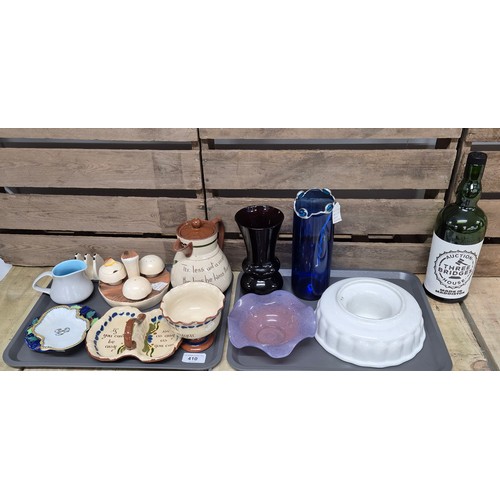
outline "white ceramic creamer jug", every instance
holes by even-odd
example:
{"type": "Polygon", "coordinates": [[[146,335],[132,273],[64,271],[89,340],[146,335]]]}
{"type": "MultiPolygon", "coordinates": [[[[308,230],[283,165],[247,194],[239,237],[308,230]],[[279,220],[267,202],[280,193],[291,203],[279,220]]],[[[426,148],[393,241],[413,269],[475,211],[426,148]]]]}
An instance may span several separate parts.
{"type": "Polygon", "coordinates": [[[93,284],[85,272],[87,265],[85,262],[75,259],[61,262],[50,271],[45,272],[39,275],[34,281],[32,286],[36,291],[49,294],[51,298],[55,303],[62,304],[75,304],[83,301],[91,295],[94,289],[93,284]],[[52,277],[52,283],[50,288],[43,288],[35,285],[43,276],[48,276],[52,277]]]}
{"type": "Polygon", "coordinates": [[[220,218],[216,218],[209,221],[196,218],[177,226],[177,239],[174,245],[175,254],[171,274],[171,283],[173,287],[189,282],[205,282],[215,285],[224,293],[232,282],[232,272],[228,261],[222,250],[224,239],[224,228],[220,218]]]}

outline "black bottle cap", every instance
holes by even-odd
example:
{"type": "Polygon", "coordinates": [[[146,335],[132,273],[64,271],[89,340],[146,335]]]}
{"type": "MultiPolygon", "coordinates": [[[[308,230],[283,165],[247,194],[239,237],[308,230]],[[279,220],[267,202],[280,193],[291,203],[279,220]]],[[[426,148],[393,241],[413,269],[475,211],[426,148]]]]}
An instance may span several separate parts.
{"type": "Polygon", "coordinates": [[[487,158],[487,154],[482,152],[471,152],[468,154],[467,163],[470,164],[476,164],[485,165],[486,163],[487,158]]]}

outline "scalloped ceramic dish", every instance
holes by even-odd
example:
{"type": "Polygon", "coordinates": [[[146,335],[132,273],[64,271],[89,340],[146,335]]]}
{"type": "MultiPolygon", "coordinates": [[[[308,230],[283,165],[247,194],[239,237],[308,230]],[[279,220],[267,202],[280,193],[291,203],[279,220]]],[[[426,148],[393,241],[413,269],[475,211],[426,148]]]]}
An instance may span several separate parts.
{"type": "Polygon", "coordinates": [[[32,327],[32,334],[40,340],[38,351],[65,351],[81,343],[86,337],[87,331],[90,327],[90,321],[86,318],[79,315],[79,310],[63,305],[48,309],[32,327]]]}
{"type": "Polygon", "coordinates": [[[317,324],[316,340],[329,353],[344,361],[360,366],[379,368],[398,365],[413,358],[423,347],[425,336],[423,315],[419,305],[415,298],[400,286],[382,279],[366,277],[360,277],[341,280],[329,286],[318,302],[316,310],[317,324]]]}
{"type": "Polygon", "coordinates": [[[315,336],[316,326],[316,320],[313,308],[305,304],[288,291],[278,290],[266,295],[259,295],[251,293],[242,296],[235,304],[228,317],[228,333],[230,342],[234,347],[239,348],[250,346],[260,349],[273,358],[282,358],[288,356],[299,343],[306,338],[311,338],[315,336]]]}
{"type": "Polygon", "coordinates": [[[125,357],[134,357],[143,362],[157,362],[167,358],[174,354],[182,340],[172,329],[163,316],[161,310],[157,309],[143,313],[138,308],[129,307],[118,307],[109,309],[99,320],[94,323],[88,333],[86,343],[87,351],[92,358],[103,362],[116,361],[125,357]],[[129,335],[127,342],[127,330],[129,335]]]}

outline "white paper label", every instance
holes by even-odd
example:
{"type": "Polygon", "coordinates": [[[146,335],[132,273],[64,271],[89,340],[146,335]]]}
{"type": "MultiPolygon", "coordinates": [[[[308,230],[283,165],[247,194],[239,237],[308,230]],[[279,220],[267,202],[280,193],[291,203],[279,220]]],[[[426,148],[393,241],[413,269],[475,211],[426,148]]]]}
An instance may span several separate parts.
{"type": "Polygon", "coordinates": [[[155,282],[157,283],[152,283],[152,289],[159,292],[160,291],[164,289],[168,284],[169,283],[164,282],[155,282]]]}
{"type": "Polygon", "coordinates": [[[483,242],[472,245],[458,245],[446,242],[440,238],[434,232],[427,268],[427,272],[424,284],[425,288],[431,293],[442,298],[454,299],[464,297],[468,292],[474,271],[481,248],[483,242]]]}
{"type": "Polygon", "coordinates": [[[182,358],[182,362],[187,363],[205,363],[206,357],[206,353],[193,353],[185,352],[182,358]]]}
{"type": "Polygon", "coordinates": [[[332,223],[335,224],[341,221],[342,220],[341,215],[340,209],[340,205],[337,201],[334,205],[332,215],[332,223]]]}

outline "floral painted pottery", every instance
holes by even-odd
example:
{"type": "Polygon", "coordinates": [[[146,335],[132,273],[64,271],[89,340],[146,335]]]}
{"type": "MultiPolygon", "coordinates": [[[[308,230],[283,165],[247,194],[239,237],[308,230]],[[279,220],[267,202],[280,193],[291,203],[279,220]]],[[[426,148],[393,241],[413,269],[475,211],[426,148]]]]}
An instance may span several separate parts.
{"type": "Polygon", "coordinates": [[[313,308],[303,303],[291,293],[283,290],[278,290],[264,296],[253,294],[243,295],[235,304],[228,317],[228,333],[231,344],[237,348],[241,348],[250,346],[260,349],[273,358],[282,358],[288,356],[299,343],[306,338],[311,338],[315,336],[316,328],[316,320],[313,308]]]}
{"type": "Polygon", "coordinates": [[[262,295],[270,293],[283,287],[283,278],[279,272],[280,262],[275,255],[275,248],[278,235],[285,216],[279,209],[265,205],[263,206],[249,206],[238,211],[235,215],[235,220],[244,239],[247,255],[242,264],[243,272],[240,283],[243,293],[254,293],[262,295]]]}
{"type": "Polygon", "coordinates": [[[161,310],[157,309],[144,313],[134,307],[116,307],[108,310],[98,321],[93,324],[88,333],[86,341],[86,347],[90,356],[95,359],[106,362],[115,361],[127,357],[134,357],[148,363],[161,361],[173,355],[179,346],[182,340],[170,327],[163,317],[161,310]]]}
{"type": "Polygon", "coordinates": [[[52,301],[58,304],[74,304],[82,302],[88,298],[94,290],[94,285],[85,272],[87,266],[85,262],[76,259],[63,261],[59,263],[51,270],[40,274],[34,281],[32,286],[35,291],[49,294],[52,301]],[[49,276],[53,279],[50,288],[41,288],[35,284],[44,276],[49,276]]]}
{"type": "Polygon", "coordinates": [[[174,245],[175,254],[171,273],[172,287],[176,287],[184,283],[193,281],[209,283],[215,285],[223,292],[230,286],[233,276],[228,260],[222,251],[224,240],[224,227],[219,217],[209,221],[196,218],[179,225],[176,232],[177,239],[174,245]]]}
{"type": "Polygon", "coordinates": [[[171,289],[163,298],[161,305],[161,309],[166,320],[174,332],[185,340],[182,346],[186,351],[197,352],[208,349],[214,340],[213,333],[219,325],[225,300],[225,296],[217,286],[203,282],[189,282],[171,289]]]}
{"type": "Polygon", "coordinates": [[[376,278],[365,278],[361,277],[341,280],[328,287],[317,304],[316,312],[317,324],[316,339],[325,350],[342,360],[360,366],[380,368],[398,365],[413,358],[422,349],[425,338],[424,323],[422,312],[415,298],[404,289],[388,281],[376,278]]]}
{"type": "Polygon", "coordinates": [[[39,339],[38,351],[65,351],[80,344],[84,340],[90,325],[90,321],[85,317],[80,315],[79,309],[61,305],[47,310],[31,328],[32,335],[39,339]]]}
{"type": "Polygon", "coordinates": [[[297,297],[308,300],[318,300],[329,285],[331,260],[334,231],[334,224],[340,220],[340,210],[338,204],[329,189],[315,189],[298,192],[294,202],[293,234],[292,243],[292,290],[297,297]]]}
{"type": "MultiPolygon", "coordinates": [[[[35,317],[32,321],[30,326],[26,329],[24,340],[27,347],[33,351],[38,352],[44,352],[52,350],[48,348],[42,344],[42,339],[36,336],[33,332],[33,327],[38,324],[41,318],[35,317]]],[[[100,318],[96,311],[87,306],[71,306],[71,309],[74,309],[80,317],[89,321],[91,325],[100,318]]],[[[60,307],[66,307],[65,305],[60,307]]]]}

